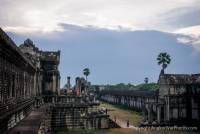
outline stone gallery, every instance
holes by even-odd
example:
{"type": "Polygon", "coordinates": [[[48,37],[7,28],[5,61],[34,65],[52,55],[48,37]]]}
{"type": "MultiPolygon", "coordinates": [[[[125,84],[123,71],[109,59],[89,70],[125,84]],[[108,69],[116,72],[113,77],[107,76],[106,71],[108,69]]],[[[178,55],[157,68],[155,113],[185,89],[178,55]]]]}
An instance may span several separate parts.
{"type": "Polygon", "coordinates": [[[55,130],[59,128],[109,128],[109,116],[98,109],[99,102],[96,102],[94,98],[88,94],[86,89],[87,85],[87,81],[83,78],[77,78],[75,87],[72,94],[68,95],[60,95],[60,73],[58,69],[60,61],[60,51],[42,51],[38,49],[30,39],[25,40],[23,44],[18,47],[6,33],[0,28],[0,133],[37,133],[40,127],[41,122],[45,116],[50,123],[45,126],[50,130],[55,130]],[[34,121],[27,116],[34,110],[38,116],[33,118],[34,121]],[[26,122],[24,127],[23,122],[26,122]],[[23,126],[18,125],[19,123],[23,126]]]}

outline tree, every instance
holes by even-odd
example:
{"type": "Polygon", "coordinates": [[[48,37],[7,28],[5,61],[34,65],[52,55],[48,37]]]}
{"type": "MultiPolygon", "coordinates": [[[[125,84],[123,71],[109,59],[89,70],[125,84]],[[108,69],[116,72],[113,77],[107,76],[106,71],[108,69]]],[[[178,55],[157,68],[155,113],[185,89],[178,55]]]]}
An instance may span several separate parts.
{"type": "Polygon", "coordinates": [[[145,77],[144,81],[146,85],[147,84],[148,84],[149,79],[147,78],[149,77],[145,77]]]}
{"type": "Polygon", "coordinates": [[[85,68],[83,71],[83,73],[86,77],[86,81],[87,79],[87,78],[90,73],[90,72],[89,68],[85,68]]]}
{"type": "Polygon", "coordinates": [[[161,73],[164,74],[164,69],[166,69],[168,65],[169,63],[170,65],[171,60],[170,55],[165,52],[164,53],[160,53],[157,58],[158,64],[159,65],[163,66],[162,67],[161,73]]]}

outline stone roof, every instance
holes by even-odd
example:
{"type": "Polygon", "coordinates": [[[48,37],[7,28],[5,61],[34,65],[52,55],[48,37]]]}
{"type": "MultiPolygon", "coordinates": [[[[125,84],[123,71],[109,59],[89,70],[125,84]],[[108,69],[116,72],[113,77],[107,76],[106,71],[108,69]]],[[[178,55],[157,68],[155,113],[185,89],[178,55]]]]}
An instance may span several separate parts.
{"type": "Polygon", "coordinates": [[[46,61],[55,61],[59,62],[60,58],[60,51],[41,51],[42,59],[46,61]]]}
{"type": "Polygon", "coordinates": [[[38,50],[40,49],[36,47],[32,40],[28,39],[26,39],[23,44],[20,45],[20,48],[23,53],[34,63],[36,63],[39,58],[42,61],[55,62],[59,63],[60,61],[60,51],[46,51],[38,50]]]}
{"type": "Polygon", "coordinates": [[[27,47],[28,48],[32,48],[34,52],[35,51],[38,52],[39,50],[40,49],[36,47],[35,44],[34,45],[32,40],[28,38],[28,39],[25,40],[24,43],[19,46],[21,49],[22,47],[22,49],[27,47]]]}
{"type": "Polygon", "coordinates": [[[1,45],[9,46],[13,51],[17,52],[20,56],[21,58],[22,56],[22,59],[28,63],[32,68],[35,68],[35,66],[32,62],[32,61],[29,60],[23,53],[10,37],[0,28],[0,42],[4,43],[1,45]]]}
{"type": "Polygon", "coordinates": [[[152,98],[156,96],[158,94],[158,90],[154,91],[142,90],[103,90],[99,93],[102,95],[108,94],[111,95],[122,96],[126,96],[141,97],[148,97],[152,98]]]}
{"type": "Polygon", "coordinates": [[[169,84],[200,84],[200,74],[162,74],[164,75],[160,75],[164,77],[166,83],[167,82],[169,84]]]}

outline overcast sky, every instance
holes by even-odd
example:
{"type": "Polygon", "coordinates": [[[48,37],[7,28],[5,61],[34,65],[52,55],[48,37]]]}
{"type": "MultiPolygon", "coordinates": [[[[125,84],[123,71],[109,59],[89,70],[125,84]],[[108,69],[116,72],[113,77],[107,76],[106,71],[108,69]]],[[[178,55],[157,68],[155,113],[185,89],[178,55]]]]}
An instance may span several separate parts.
{"type": "Polygon", "coordinates": [[[22,43],[27,38],[31,38],[36,46],[44,50],[61,50],[62,54],[60,68],[62,79],[61,85],[64,85],[67,76],[71,75],[73,78],[82,74],[82,70],[85,66],[91,69],[90,81],[95,84],[112,84],[122,82],[139,83],[143,82],[144,77],[149,77],[151,81],[156,82],[160,69],[155,60],[159,52],[164,51],[169,53],[172,58],[172,62],[166,71],[169,73],[200,73],[200,0],[14,0],[0,0],[0,25],[12,38],[18,44],[22,43]]]}

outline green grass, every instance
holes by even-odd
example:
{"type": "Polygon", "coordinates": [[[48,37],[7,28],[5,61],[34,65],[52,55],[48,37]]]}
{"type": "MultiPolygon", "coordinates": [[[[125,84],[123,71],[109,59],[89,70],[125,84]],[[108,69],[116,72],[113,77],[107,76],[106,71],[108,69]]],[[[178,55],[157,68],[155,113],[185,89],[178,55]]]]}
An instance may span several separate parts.
{"type": "Polygon", "coordinates": [[[118,128],[114,129],[108,129],[98,130],[94,129],[88,130],[77,129],[71,130],[67,130],[65,129],[61,130],[55,134],[199,134],[199,132],[189,131],[174,131],[170,130],[168,131],[160,130],[162,131],[150,130],[143,130],[139,131],[131,129],[121,128],[118,128]]]}
{"type": "Polygon", "coordinates": [[[101,103],[100,107],[103,107],[108,109],[108,113],[110,116],[110,118],[114,119],[115,116],[118,119],[116,120],[120,120],[124,122],[128,122],[126,121],[129,120],[131,125],[138,126],[142,120],[143,118],[141,113],[140,112],[136,112],[131,110],[126,107],[121,106],[117,106],[106,103],[101,103]]]}

